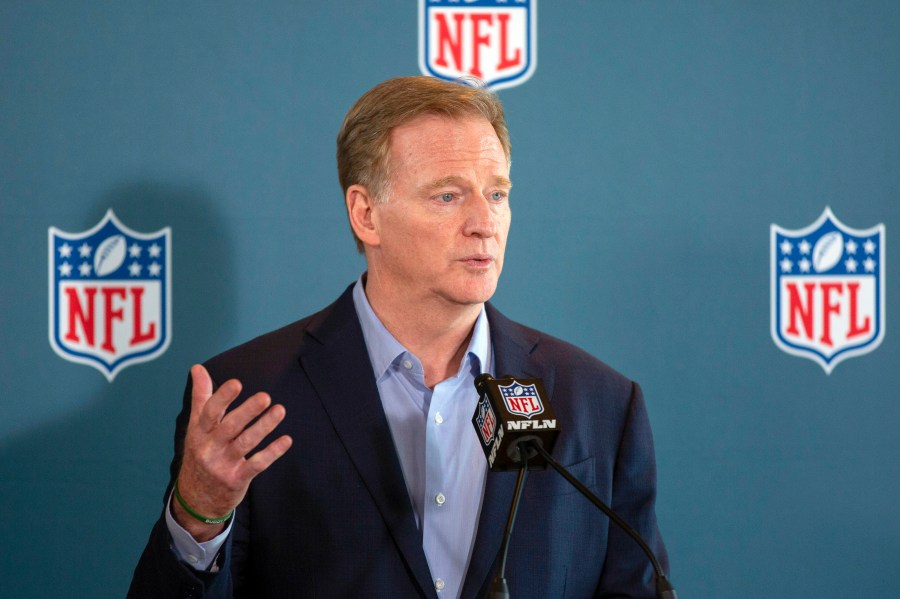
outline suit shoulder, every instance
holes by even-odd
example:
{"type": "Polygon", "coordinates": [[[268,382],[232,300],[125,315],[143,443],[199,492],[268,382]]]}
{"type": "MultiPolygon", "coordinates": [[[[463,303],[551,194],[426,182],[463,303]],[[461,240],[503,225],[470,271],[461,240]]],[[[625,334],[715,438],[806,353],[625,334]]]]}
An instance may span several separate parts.
{"type": "Polygon", "coordinates": [[[492,307],[489,311],[489,321],[502,333],[529,355],[534,362],[553,372],[553,378],[556,382],[570,389],[582,389],[591,388],[608,396],[623,397],[630,397],[636,384],[633,380],[582,348],[560,338],[539,330],[508,319],[492,307]]]}
{"type": "MultiPolygon", "coordinates": [[[[266,333],[227,350],[211,358],[204,364],[217,382],[224,377],[230,378],[257,377],[284,371],[284,369],[297,363],[308,337],[321,327],[323,322],[336,320],[331,315],[338,315],[346,323],[351,321],[347,301],[347,293],[335,302],[320,311],[277,329],[266,333]]],[[[349,310],[354,310],[350,299],[349,310]]]]}
{"type": "Polygon", "coordinates": [[[546,333],[540,332],[540,341],[535,351],[535,358],[551,362],[554,367],[557,384],[571,387],[598,388],[615,397],[631,397],[635,383],[628,377],[585,350],[571,343],[546,333]]]}
{"type": "Polygon", "coordinates": [[[284,353],[287,348],[299,346],[310,323],[315,315],[312,315],[258,336],[231,348],[209,359],[207,364],[228,363],[243,360],[259,355],[270,355],[274,352],[284,353]]]}

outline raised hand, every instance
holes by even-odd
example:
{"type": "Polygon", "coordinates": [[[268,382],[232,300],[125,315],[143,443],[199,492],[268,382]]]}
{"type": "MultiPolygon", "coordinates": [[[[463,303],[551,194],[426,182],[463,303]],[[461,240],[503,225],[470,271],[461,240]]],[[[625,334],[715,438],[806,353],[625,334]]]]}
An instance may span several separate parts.
{"type": "Polygon", "coordinates": [[[263,449],[246,458],[285,417],[285,408],[280,405],[273,405],[270,396],[265,392],[255,393],[234,410],[227,412],[227,408],[240,394],[242,387],[239,381],[232,379],[225,382],[213,394],[213,383],[204,366],[196,365],[191,368],[192,384],[192,406],[186,433],[182,463],[176,485],[181,499],[195,515],[190,514],[179,501],[172,501],[173,514],[180,525],[199,542],[211,539],[220,533],[227,524],[223,522],[210,524],[197,519],[198,514],[209,519],[218,519],[229,514],[242,501],[253,478],[265,470],[292,446],[292,439],[286,435],[277,438],[263,449]],[[248,426],[255,418],[261,415],[259,419],[248,426]]]}

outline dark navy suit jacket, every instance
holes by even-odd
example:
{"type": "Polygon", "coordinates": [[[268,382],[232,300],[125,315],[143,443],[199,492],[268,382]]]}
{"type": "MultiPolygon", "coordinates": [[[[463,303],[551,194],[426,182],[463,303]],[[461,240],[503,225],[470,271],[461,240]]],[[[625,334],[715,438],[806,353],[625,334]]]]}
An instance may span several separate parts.
{"type": "MultiPolygon", "coordinates": [[[[237,513],[233,531],[218,559],[218,574],[199,574],[176,559],[163,517],[156,524],[134,574],[129,597],[438,597],[428,568],[414,514],[380,398],[349,288],[336,302],[319,313],[221,354],[205,364],[216,384],[235,377],[243,382],[243,397],[264,390],[287,409],[287,417],[273,435],[290,434],[295,442],[289,452],[254,480],[237,513]]],[[[639,387],[588,354],[567,343],[512,322],[487,305],[497,373],[543,378],[562,430],[553,455],[645,537],[666,568],[666,554],[655,520],[655,457],[649,423],[639,387]]],[[[513,598],[610,597],[655,598],[652,569],[639,547],[553,470],[530,472],[508,555],[507,578],[513,598]]],[[[496,573],[497,559],[517,473],[488,473],[476,541],[462,597],[482,597],[496,573]]],[[[177,423],[172,478],[177,475],[190,404],[190,382],[177,423]]]]}

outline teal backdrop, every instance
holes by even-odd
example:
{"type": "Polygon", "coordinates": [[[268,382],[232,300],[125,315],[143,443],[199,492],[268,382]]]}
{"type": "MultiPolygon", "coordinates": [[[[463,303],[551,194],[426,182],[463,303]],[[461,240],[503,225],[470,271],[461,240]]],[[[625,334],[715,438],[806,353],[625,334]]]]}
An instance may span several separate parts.
{"type": "MultiPolygon", "coordinates": [[[[671,557],[673,581],[683,599],[900,597],[895,574],[900,555],[900,348],[896,331],[900,229],[900,2],[815,0],[751,1],[541,0],[538,9],[538,63],[525,85],[502,90],[513,140],[513,225],[497,305],[510,316],[580,345],[643,385],[654,430],[659,468],[658,515],[671,557]],[[873,353],[843,361],[829,376],[815,362],[781,352],[770,335],[770,224],[797,230],[813,222],[828,205],[851,228],[886,225],[886,337],[873,353]]],[[[320,2],[305,0],[257,2],[45,1],[7,0],[0,4],[0,398],[0,597],[121,597],[159,509],[171,453],[173,426],[189,365],[330,303],[364,268],[348,231],[334,165],[334,139],[344,113],[360,94],[385,78],[418,73],[417,4],[411,0],[320,2]],[[76,233],[93,227],[109,209],[135,231],[172,230],[173,333],[168,351],[154,361],[127,367],[110,383],[95,369],[58,358],[48,342],[48,227],[76,233]]]]}

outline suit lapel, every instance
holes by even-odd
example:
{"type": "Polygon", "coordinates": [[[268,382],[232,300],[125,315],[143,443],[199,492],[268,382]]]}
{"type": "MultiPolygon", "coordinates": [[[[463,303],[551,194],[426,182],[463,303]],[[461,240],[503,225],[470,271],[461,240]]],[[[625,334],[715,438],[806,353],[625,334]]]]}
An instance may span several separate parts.
{"type": "Polygon", "coordinates": [[[379,396],[362,332],[352,300],[351,287],[309,327],[301,349],[300,363],[319,396],[339,437],[382,515],[402,556],[425,596],[436,597],[427,562],[399,461],[379,396]]]}
{"type": "MultiPolygon", "coordinates": [[[[485,491],[473,553],[461,597],[475,597],[488,581],[496,575],[494,570],[500,549],[511,502],[513,498],[517,472],[488,472],[485,491]]],[[[539,341],[539,333],[516,324],[506,318],[488,303],[486,307],[490,327],[496,376],[509,374],[543,379],[548,395],[552,398],[553,372],[533,357],[539,341]]]]}

